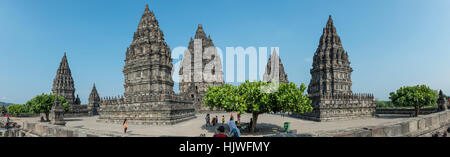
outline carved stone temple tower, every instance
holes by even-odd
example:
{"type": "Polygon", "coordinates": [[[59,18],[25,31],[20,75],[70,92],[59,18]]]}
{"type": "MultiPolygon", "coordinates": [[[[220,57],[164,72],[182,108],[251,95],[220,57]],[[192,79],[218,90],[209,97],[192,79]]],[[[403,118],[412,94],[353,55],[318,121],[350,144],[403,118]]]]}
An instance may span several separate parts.
{"type": "Polygon", "coordinates": [[[92,116],[98,115],[98,110],[100,103],[101,100],[99,95],[96,89],[96,87],[94,83],[93,88],[90,94],[89,99],[88,110],[89,108],[89,115],[92,116]]]}
{"type": "Polygon", "coordinates": [[[334,26],[333,21],[330,14],[330,16],[319,42],[319,45],[315,53],[313,60],[313,67],[311,70],[311,81],[308,90],[309,95],[312,100],[312,105],[315,110],[311,113],[306,113],[298,116],[304,118],[319,121],[325,121],[345,119],[353,119],[357,118],[370,117],[374,116],[376,105],[372,94],[353,94],[351,88],[352,84],[351,77],[353,70],[350,65],[348,54],[344,49],[334,26]]]}
{"type": "Polygon", "coordinates": [[[263,81],[268,82],[270,82],[275,79],[276,83],[289,83],[287,74],[285,72],[284,67],[282,63],[281,59],[276,51],[274,50],[267,64],[265,72],[263,76],[263,81]]]}
{"type": "Polygon", "coordinates": [[[56,76],[53,81],[53,85],[52,92],[53,94],[63,96],[69,104],[71,108],[75,106],[79,106],[80,105],[76,100],[75,95],[74,80],[73,80],[66,55],[66,53],[64,53],[64,55],[60,63],[60,65],[57,71],[56,76]]]}
{"type": "Polygon", "coordinates": [[[193,104],[183,96],[177,95],[173,92],[172,68],[173,68],[170,48],[165,42],[163,33],[160,28],[157,20],[154,14],[147,5],[138,26],[137,30],[134,34],[133,40],[126,52],[125,65],[123,69],[124,77],[124,86],[125,90],[124,97],[106,98],[101,101],[99,112],[100,116],[98,121],[120,123],[127,119],[129,124],[158,125],[169,125],[190,119],[195,118],[193,104]]]}
{"type": "Polygon", "coordinates": [[[207,37],[205,32],[201,24],[199,24],[196,32],[194,40],[191,37],[189,44],[188,49],[185,53],[183,58],[181,62],[179,74],[180,76],[180,94],[184,95],[192,100],[196,109],[204,111],[209,109],[203,105],[203,98],[206,94],[208,87],[220,86],[224,85],[222,65],[220,56],[219,56],[212,40],[210,36],[207,37]]]}

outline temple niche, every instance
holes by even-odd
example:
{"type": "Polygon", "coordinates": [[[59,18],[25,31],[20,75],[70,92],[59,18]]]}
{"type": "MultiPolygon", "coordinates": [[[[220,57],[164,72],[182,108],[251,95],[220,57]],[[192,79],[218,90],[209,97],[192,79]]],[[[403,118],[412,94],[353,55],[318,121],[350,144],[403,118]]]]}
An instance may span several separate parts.
{"type": "Polygon", "coordinates": [[[165,43],[164,35],[153,12],[149,10],[148,4],[146,7],[138,26],[137,31],[134,33],[133,40],[126,52],[125,66],[123,68],[124,78],[125,76],[124,85],[125,90],[123,96],[102,98],[98,112],[100,113],[99,122],[121,123],[126,119],[129,124],[156,125],[170,125],[194,118],[195,118],[194,109],[192,102],[181,95],[175,94],[173,90],[174,82],[172,79],[172,71],[173,67],[170,47],[165,43]]]}
{"type": "Polygon", "coordinates": [[[193,102],[196,110],[199,111],[205,111],[210,109],[203,105],[203,98],[206,94],[208,87],[224,86],[223,73],[222,68],[221,59],[215,48],[214,44],[210,36],[206,36],[206,34],[201,23],[200,25],[199,23],[194,39],[191,38],[188,46],[188,50],[185,53],[180,65],[180,69],[179,73],[180,77],[180,94],[184,95],[193,102]]]}
{"type": "Polygon", "coordinates": [[[318,121],[327,121],[347,119],[356,119],[360,118],[373,117],[375,113],[376,104],[374,102],[374,98],[372,94],[356,94],[352,92],[351,87],[352,87],[351,74],[353,70],[350,65],[348,54],[343,48],[340,37],[338,35],[331,16],[330,15],[326,26],[320,39],[319,44],[313,59],[313,67],[310,72],[312,77],[308,89],[308,94],[312,100],[313,112],[302,114],[296,114],[297,117],[318,121]]]}

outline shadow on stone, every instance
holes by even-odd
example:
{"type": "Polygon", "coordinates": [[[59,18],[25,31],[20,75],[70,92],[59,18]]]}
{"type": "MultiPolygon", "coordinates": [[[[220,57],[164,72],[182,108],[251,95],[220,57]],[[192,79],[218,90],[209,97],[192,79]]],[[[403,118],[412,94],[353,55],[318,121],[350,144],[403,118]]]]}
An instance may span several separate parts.
{"type": "Polygon", "coordinates": [[[206,124],[201,126],[202,131],[203,130],[206,130],[211,133],[215,133],[217,129],[219,126],[224,126],[225,128],[225,133],[228,133],[229,132],[229,128],[228,125],[224,124],[223,125],[220,123],[221,124],[217,124],[214,126],[206,126],[206,124]]]}
{"type": "Polygon", "coordinates": [[[377,113],[376,118],[381,119],[392,119],[403,118],[407,118],[411,117],[410,115],[406,114],[378,114],[377,113]]]}
{"type": "Polygon", "coordinates": [[[66,121],[82,121],[82,119],[63,119],[66,121]]]}
{"type": "Polygon", "coordinates": [[[256,125],[256,132],[252,133],[248,132],[248,130],[244,131],[241,132],[241,135],[257,135],[255,136],[261,135],[276,134],[284,132],[284,127],[277,125],[265,123],[260,123],[256,125]]]}

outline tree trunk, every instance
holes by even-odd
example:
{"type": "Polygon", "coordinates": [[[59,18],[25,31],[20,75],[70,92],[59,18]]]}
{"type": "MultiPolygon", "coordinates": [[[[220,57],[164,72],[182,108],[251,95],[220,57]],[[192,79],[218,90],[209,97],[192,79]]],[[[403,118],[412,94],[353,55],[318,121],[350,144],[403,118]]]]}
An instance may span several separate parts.
{"type": "Polygon", "coordinates": [[[260,113],[252,113],[252,123],[251,132],[254,132],[252,133],[256,132],[256,126],[259,114],[260,113]]]}
{"type": "Polygon", "coordinates": [[[49,121],[50,121],[49,118],[49,113],[45,113],[45,117],[46,119],[44,120],[49,121]]]}
{"type": "Polygon", "coordinates": [[[415,117],[418,117],[420,112],[420,107],[416,107],[416,112],[415,110],[416,114],[415,112],[415,117]]]}

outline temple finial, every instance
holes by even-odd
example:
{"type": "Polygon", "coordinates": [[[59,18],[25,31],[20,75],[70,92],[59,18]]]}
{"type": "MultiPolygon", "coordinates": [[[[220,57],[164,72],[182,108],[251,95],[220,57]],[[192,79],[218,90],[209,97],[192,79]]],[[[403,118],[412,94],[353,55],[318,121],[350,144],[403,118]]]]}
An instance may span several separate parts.
{"type": "Polygon", "coordinates": [[[149,6],[150,5],[146,4],[146,10],[149,10],[149,6]]]}

